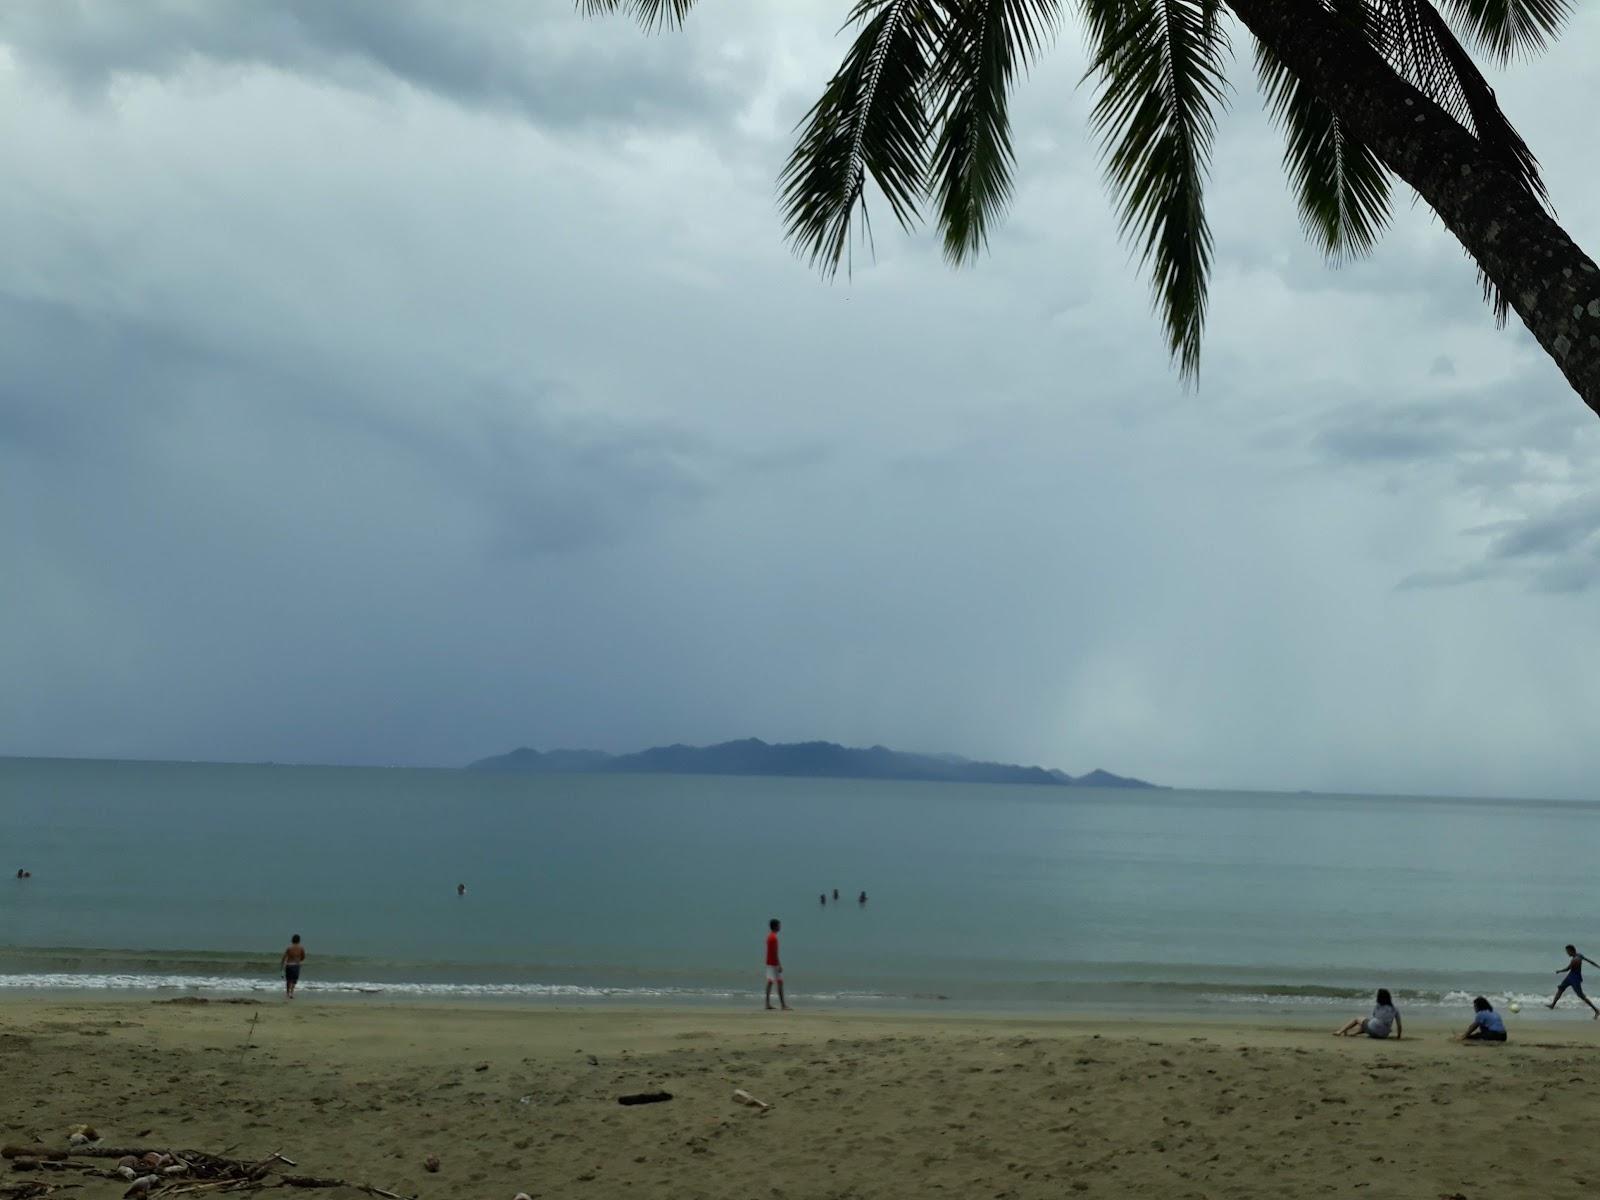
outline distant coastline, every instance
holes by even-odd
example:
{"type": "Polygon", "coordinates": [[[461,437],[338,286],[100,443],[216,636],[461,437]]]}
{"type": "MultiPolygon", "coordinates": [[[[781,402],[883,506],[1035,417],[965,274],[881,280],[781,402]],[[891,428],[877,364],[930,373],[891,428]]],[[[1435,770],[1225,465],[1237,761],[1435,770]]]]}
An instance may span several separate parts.
{"type": "Polygon", "coordinates": [[[540,750],[524,747],[469,763],[467,770],[510,773],[643,773],[900,780],[930,782],[994,783],[1065,787],[1156,789],[1162,786],[1097,769],[1076,777],[1056,769],[967,759],[956,755],[906,753],[878,746],[855,748],[824,741],[772,744],[750,738],[701,747],[677,744],[617,755],[595,750],[540,750]]]}

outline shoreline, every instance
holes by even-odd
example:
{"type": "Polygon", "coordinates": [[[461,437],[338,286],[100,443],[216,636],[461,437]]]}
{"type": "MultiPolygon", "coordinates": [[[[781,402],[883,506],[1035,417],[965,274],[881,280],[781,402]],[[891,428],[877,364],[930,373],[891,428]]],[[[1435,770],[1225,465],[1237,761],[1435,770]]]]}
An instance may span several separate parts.
{"type": "MultiPolygon", "coordinates": [[[[1363,1013],[1370,1007],[1370,993],[1332,995],[1321,989],[1296,994],[1187,992],[1154,984],[1101,984],[1095,997],[1033,1001],[1017,998],[975,998],[943,995],[791,990],[791,999],[810,1010],[847,1016],[900,1015],[969,1020],[990,1018],[1072,1022],[1110,1015],[1157,1024],[1194,1021],[1209,1023],[1252,1025],[1267,1021],[1313,1024],[1363,1013]]],[[[311,975],[300,982],[300,994],[316,1004],[451,1007],[459,1006],[544,1012],[588,1008],[605,1011],[737,1013],[761,1004],[761,988],[635,988],[561,984],[495,984],[319,979],[311,975]]],[[[33,999],[66,1003],[138,1003],[195,997],[218,1003],[245,1001],[270,1005],[283,1000],[280,976],[176,977],[127,973],[80,976],[64,973],[0,975],[0,1005],[33,999]]],[[[1486,989],[1494,1006],[1521,1021],[1549,1027],[1588,1013],[1569,995],[1560,1010],[1550,1011],[1543,996],[1486,989]],[[1514,1002],[1521,1012],[1509,1013],[1514,1002]]],[[[1469,1012],[1472,993],[1460,989],[1444,996],[1409,994],[1395,987],[1398,1006],[1427,1020],[1469,1012]]]]}
{"type": "MultiPolygon", "coordinates": [[[[1600,1151],[1571,1124],[1593,1107],[1585,1076],[1600,1040],[1600,1021],[1514,1032],[1507,1045],[1463,1046],[1447,1040],[1467,1019],[1416,1018],[1402,1040],[1334,1039],[1321,1021],[1145,1019],[1112,1013],[1062,1017],[645,1008],[386,1003],[176,1003],[148,998],[73,1000],[0,997],[0,1141],[62,1140],[72,1123],[92,1122],[109,1144],[145,1144],[262,1157],[281,1150],[306,1173],[368,1183],[408,1196],[667,1195],[715,1199],[758,1196],[859,1198],[940,1192],[1028,1200],[1067,1196],[1275,1197],[1368,1188],[1371,1195],[1581,1195],[1600,1174],[1600,1151]],[[620,1094],[670,1091],[671,1102],[622,1108],[620,1094]],[[764,1112],[734,1102],[736,1087],[773,1104],[764,1112]],[[443,1160],[439,1175],[423,1169],[429,1153],[443,1160]]],[[[115,1200],[126,1183],[84,1176],[81,1200],[115,1200]]]]}

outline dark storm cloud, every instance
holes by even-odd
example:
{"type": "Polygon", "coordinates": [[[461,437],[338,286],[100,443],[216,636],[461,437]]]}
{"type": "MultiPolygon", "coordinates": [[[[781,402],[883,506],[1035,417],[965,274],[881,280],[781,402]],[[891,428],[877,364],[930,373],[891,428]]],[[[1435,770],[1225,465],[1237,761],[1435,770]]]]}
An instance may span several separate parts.
{"type": "Polygon", "coordinates": [[[579,126],[608,121],[657,125],[688,120],[728,123],[759,80],[729,61],[701,53],[695,40],[651,41],[620,20],[594,22],[587,29],[569,5],[554,0],[533,4],[488,0],[465,4],[442,4],[421,0],[287,0],[157,0],[131,5],[119,0],[19,0],[0,8],[0,35],[27,65],[43,68],[84,93],[103,93],[121,75],[174,75],[199,61],[241,67],[264,66],[299,74],[331,78],[352,87],[385,86],[397,80],[462,104],[511,111],[542,125],[579,126]]]}
{"type": "Polygon", "coordinates": [[[1600,584],[1600,493],[1591,493],[1555,506],[1549,510],[1468,530],[1466,534],[1487,542],[1482,561],[1451,571],[1418,573],[1403,583],[1408,588],[1450,587],[1487,581],[1514,581],[1538,592],[1550,594],[1584,592],[1600,584]]]}
{"type": "MultiPolygon", "coordinates": [[[[304,372],[266,356],[242,353],[181,334],[155,320],[76,310],[62,304],[0,295],[0,358],[8,367],[0,385],[0,456],[54,460],[88,459],[159,460],[164,438],[180,437],[201,409],[296,415],[309,438],[352,438],[378,455],[403,459],[438,486],[484,513],[486,553],[519,555],[571,552],[614,542],[711,493],[711,479],[733,459],[702,437],[664,424],[618,423],[598,414],[552,415],[553,385],[532,379],[513,394],[463,387],[459,380],[433,384],[449,398],[437,408],[401,413],[385,403],[386,382],[325,371],[304,372]]],[[[212,443],[207,450],[225,456],[244,447],[212,443]]]]}

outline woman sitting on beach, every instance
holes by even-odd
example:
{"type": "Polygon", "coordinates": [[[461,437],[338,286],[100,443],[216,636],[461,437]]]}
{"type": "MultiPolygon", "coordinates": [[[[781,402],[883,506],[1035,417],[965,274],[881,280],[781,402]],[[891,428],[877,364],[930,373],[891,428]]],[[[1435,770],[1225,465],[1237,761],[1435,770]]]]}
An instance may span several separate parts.
{"type": "Polygon", "coordinates": [[[1334,1036],[1357,1036],[1363,1034],[1371,1038],[1382,1039],[1389,1037],[1392,1028],[1397,1041],[1402,1038],[1402,1025],[1398,1011],[1393,1004],[1390,992],[1386,989],[1381,988],[1376,992],[1374,1012],[1367,1018],[1354,1018],[1336,1032],[1334,1036]]]}
{"type": "Polygon", "coordinates": [[[1495,1012],[1486,998],[1479,996],[1474,999],[1474,1020],[1459,1040],[1506,1042],[1507,1034],[1503,1020],[1499,1014],[1495,1012]]]}

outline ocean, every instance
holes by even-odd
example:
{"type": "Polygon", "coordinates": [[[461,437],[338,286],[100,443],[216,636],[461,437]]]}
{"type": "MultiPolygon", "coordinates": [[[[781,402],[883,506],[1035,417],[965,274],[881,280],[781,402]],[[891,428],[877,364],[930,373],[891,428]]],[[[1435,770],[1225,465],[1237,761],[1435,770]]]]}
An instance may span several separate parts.
{"type": "Polygon", "coordinates": [[[1402,1006],[1461,1009],[1475,992],[1532,1005],[1552,993],[1565,942],[1595,945],[1600,898],[1590,850],[1600,839],[1600,803],[1090,789],[742,777],[497,775],[461,771],[0,759],[0,991],[74,989],[214,994],[276,992],[278,955],[292,932],[307,944],[306,993],[582,1002],[751,1003],[759,998],[767,918],[779,917],[790,998],[807,1005],[1031,1012],[1126,1009],[1208,1013],[1362,1011],[1374,987],[1389,986],[1402,1006]]]}

